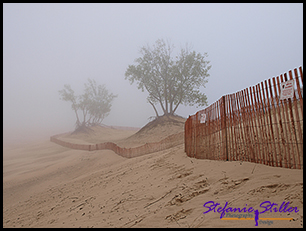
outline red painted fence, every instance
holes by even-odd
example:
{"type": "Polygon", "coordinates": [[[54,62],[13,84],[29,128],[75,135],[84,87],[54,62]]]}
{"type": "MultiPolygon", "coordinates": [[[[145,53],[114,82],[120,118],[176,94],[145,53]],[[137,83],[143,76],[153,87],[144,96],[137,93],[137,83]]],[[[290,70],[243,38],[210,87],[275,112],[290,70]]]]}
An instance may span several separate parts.
{"type": "Polygon", "coordinates": [[[264,81],[254,86],[247,88],[235,93],[223,96],[217,101],[206,108],[189,117],[185,124],[185,151],[188,156],[203,159],[237,161],[246,161],[264,164],[271,166],[300,169],[303,169],[303,74],[302,67],[294,68],[294,76],[291,70],[287,73],[281,75],[264,81]],[[291,99],[280,100],[281,84],[289,80],[294,80],[294,97],[291,99]]]}

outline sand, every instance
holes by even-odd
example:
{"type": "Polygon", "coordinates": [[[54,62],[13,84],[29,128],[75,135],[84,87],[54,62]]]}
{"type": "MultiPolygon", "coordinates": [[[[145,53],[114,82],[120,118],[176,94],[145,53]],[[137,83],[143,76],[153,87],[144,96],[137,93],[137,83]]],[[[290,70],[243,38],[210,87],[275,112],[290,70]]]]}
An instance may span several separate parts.
{"type": "MultiPolygon", "coordinates": [[[[73,150],[60,146],[46,139],[28,144],[5,146],[3,150],[3,227],[138,227],[255,227],[255,220],[221,220],[219,213],[213,211],[203,214],[208,209],[203,207],[206,202],[213,201],[224,206],[227,201],[229,207],[238,208],[251,207],[263,211],[259,206],[262,202],[267,201],[280,205],[284,202],[290,202],[289,207],[297,207],[299,212],[272,212],[260,214],[258,218],[293,218],[293,220],[259,220],[258,227],[303,227],[303,170],[280,168],[245,162],[230,162],[194,159],[186,156],[184,152],[184,144],[162,151],[130,159],[122,157],[109,150],[83,151],[73,150]]],[[[104,137],[99,129],[96,133],[103,141],[109,137],[109,141],[120,141],[122,145],[129,140],[136,145],[135,139],[131,138],[136,132],[116,129],[110,130],[104,137]]],[[[79,143],[98,141],[96,135],[84,136],[65,137],[79,143]]],[[[147,142],[161,137],[160,130],[147,135],[147,142]]],[[[167,132],[171,132],[171,126],[167,126],[167,132]]],[[[173,128],[173,133],[177,133],[177,128],[173,128]]],[[[249,217],[254,217],[254,213],[250,213],[249,217]]],[[[143,135],[140,144],[145,140],[143,135]]],[[[234,215],[240,213],[230,213],[234,215]]]]}

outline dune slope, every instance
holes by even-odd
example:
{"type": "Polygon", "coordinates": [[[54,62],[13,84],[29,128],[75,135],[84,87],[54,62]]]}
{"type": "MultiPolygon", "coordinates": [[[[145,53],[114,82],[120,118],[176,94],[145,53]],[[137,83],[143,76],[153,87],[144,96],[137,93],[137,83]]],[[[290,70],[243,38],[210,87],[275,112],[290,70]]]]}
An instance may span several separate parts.
{"type": "MultiPolygon", "coordinates": [[[[290,206],[298,207],[299,212],[278,213],[272,212],[260,214],[259,218],[294,218],[294,220],[259,220],[259,227],[303,227],[303,177],[302,170],[279,168],[245,162],[229,162],[193,159],[186,156],[183,144],[166,150],[130,159],[124,158],[108,150],[85,151],[73,150],[46,141],[23,147],[4,149],[3,170],[3,227],[10,227],[255,227],[255,220],[220,220],[220,214],[212,211],[203,215],[207,208],[202,207],[206,202],[213,201],[224,206],[227,201],[229,206],[242,208],[251,206],[258,209],[261,202],[268,201],[280,205],[283,201],[290,202],[290,206]]],[[[117,139],[122,138],[122,133],[117,139]]]]}

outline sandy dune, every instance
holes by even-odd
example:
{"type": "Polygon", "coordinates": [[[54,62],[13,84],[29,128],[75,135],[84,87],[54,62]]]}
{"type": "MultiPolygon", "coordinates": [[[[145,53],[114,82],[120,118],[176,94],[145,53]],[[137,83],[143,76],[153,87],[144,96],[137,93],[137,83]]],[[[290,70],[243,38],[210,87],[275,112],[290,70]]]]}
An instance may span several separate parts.
{"type": "MultiPolygon", "coordinates": [[[[282,213],[277,212],[260,214],[258,218],[294,218],[294,220],[275,220],[271,221],[259,220],[259,227],[303,227],[303,177],[302,170],[296,170],[271,167],[258,164],[243,162],[225,162],[193,159],[186,156],[183,144],[170,149],[130,159],[124,158],[109,150],[87,151],[71,150],[46,140],[17,147],[4,147],[3,168],[3,227],[10,227],[255,227],[255,220],[220,220],[220,214],[212,212],[203,214],[207,209],[203,207],[204,203],[211,201],[224,205],[227,201],[231,207],[253,207],[258,209],[261,202],[270,201],[279,205],[284,201],[290,201],[290,206],[297,207],[299,211],[282,213]]],[[[114,129],[104,136],[100,134],[101,140],[108,138],[113,141],[127,142],[127,138],[136,145],[136,141],[132,137],[137,131],[126,131],[114,129]]],[[[73,142],[96,142],[97,136],[75,136],[73,142]]],[[[147,141],[158,135],[156,130],[154,134],[148,135],[147,141]]],[[[177,132],[177,128],[173,128],[173,133],[177,132]]],[[[166,130],[171,132],[171,125],[166,130]]]]}

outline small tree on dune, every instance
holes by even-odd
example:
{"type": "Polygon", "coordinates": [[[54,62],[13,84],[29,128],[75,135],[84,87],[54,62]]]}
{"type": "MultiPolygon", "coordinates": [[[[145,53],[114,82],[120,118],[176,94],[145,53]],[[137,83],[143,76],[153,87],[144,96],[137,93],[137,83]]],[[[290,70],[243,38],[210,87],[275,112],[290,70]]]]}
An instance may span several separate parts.
{"type": "Polygon", "coordinates": [[[103,119],[108,116],[111,109],[113,99],[118,96],[111,93],[106,89],[104,85],[97,85],[95,80],[88,79],[88,84],[84,83],[85,88],[83,94],[79,96],[76,96],[70,85],[66,84],[62,90],[59,89],[60,99],[66,101],[71,102],[71,109],[75,112],[76,118],[76,127],[75,131],[86,131],[88,127],[102,124],[103,119]]]}

